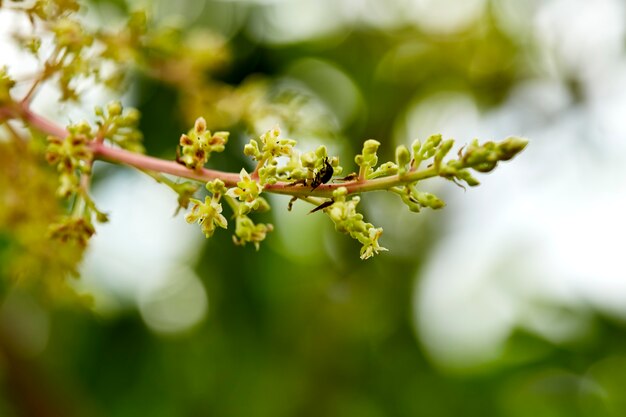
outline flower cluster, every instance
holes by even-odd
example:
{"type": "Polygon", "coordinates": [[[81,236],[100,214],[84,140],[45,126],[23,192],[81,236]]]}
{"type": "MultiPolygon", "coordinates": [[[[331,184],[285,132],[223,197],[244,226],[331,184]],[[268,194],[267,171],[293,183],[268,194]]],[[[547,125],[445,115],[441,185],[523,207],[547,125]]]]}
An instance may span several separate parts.
{"type": "MultiPolygon", "coordinates": [[[[361,243],[361,259],[367,259],[386,249],[379,245],[378,240],[382,234],[382,229],[364,221],[363,216],[355,210],[360,200],[359,196],[347,197],[365,191],[386,190],[398,195],[411,211],[418,212],[423,208],[442,209],[446,204],[434,194],[420,191],[416,188],[417,183],[425,179],[439,176],[455,182],[475,186],[479,182],[470,174],[470,168],[483,173],[493,169],[498,161],[509,159],[525,148],[527,141],[517,138],[510,138],[498,144],[488,142],[481,145],[474,141],[464,150],[458,151],[458,158],[443,162],[454,145],[454,140],[444,140],[441,135],[433,135],[423,142],[415,139],[410,148],[403,145],[398,146],[395,153],[396,159],[378,165],[379,159],[377,153],[381,143],[372,139],[365,141],[361,153],[354,158],[360,172],[337,180],[344,184],[332,184],[332,176],[342,171],[337,157],[329,157],[325,146],[320,146],[316,150],[302,153],[295,149],[295,140],[280,138],[280,130],[276,127],[245,145],[244,153],[257,161],[257,166],[252,175],[242,168],[235,186],[224,192],[236,218],[235,243],[253,242],[257,248],[259,243],[272,229],[272,225],[254,224],[248,216],[251,212],[268,210],[270,205],[260,195],[262,191],[292,195],[288,208],[298,199],[318,205],[311,212],[322,211],[330,217],[338,231],[345,233],[361,243]],[[426,161],[430,161],[424,169],[419,166],[426,161]]],[[[197,203],[192,210],[192,218],[197,220],[200,209],[197,203]]],[[[221,213],[221,207],[215,209],[210,213],[221,213]]]]}
{"type": "Polygon", "coordinates": [[[57,239],[62,242],[74,242],[85,248],[90,237],[96,232],[90,218],[79,216],[65,216],[58,221],[58,222],[51,225],[48,232],[50,237],[54,239],[57,239]]]}
{"type": "Polygon", "coordinates": [[[470,167],[475,170],[483,173],[492,171],[496,166],[499,161],[507,161],[511,159],[526,147],[527,140],[515,137],[510,137],[501,142],[497,143],[490,141],[480,145],[477,140],[472,141],[467,147],[459,162],[465,167],[470,167]]]}
{"type": "Polygon", "coordinates": [[[365,141],[363,146],[362,153],[357,155],[355,158],[355,163],[360,167],[359,174],[360,179],[370,179],[373,173],[373,168],[378,162],[377,151],[381,142],[371,139],[365,141]]]}
{"type": "Polygon", "coordinates": [[[106,111],[101,107],[96,107],[95,113],[99,120],[97,121],[98,129],[96,136],[97,140],[102,141],[106,139],[124,149],[134,152],[144,153],[144,148],[142,144],[143,136],[141,132],[137,129],[140,116],[138,109],[131,108],[125,110],[119,101],[113,101],[106,106],[106,111]]]}
{"type": "Polygon", "coordinates": [[[252,211],[265,211],[270,208],[266,200],[259,196],[261,189],[260,184],[252,179],[245,169],[241,169],[240,175],[241,181],[237,182],[237,187],[230,188],[226,193],[229,197],[237,199],[241,202],[238,205],[237,215],[245,215],[252,211]]]}
{"type": "MultiPolygon", "coordinates": [[[[94,233],[92,220],[105,221],[107,216],[97,209],[88,192],[93,161],[98,158],[132,165],[173,189],[178,195],[179,207],[192,207],[186,217],[187,221],[200,223],[204,235],[210,238],[218,227],[227,228],[228,222],[223,213],[222,200],[232,209],[235,226],[233,239],[237,245],[251,243],[257,248],[273,228],[271,224],[255,224],[250,215],[269,210],[269,204],[260,194],[270,192],[292,196],[289,207],[298,199],[317,206],[311,211],[323,211],[331,218],[337,230],[348,234],[361,243],[361,258],[366,259],[384,250],[378,242],[383,230],[365,222],[356,209],[362,193],[384,189],[398,195],[411,211],[417,212],[424,208],[439,209],[446,204],[436,196],[419,190],[418,183],[428,178],[441,177],[460,185],[475,186],[479,184],[471,172],[490,172],[501,161],[509,160],[526,146],[526,140],[513,137],[499,143],[474,141],[457,153],[458,157],[445,160],[455,142],[435,134],[423,142],[416,140],[409,146],[396,147],[395,160],[379,163],[378,151],[382,144],[374,139],[365,140],[362,150],[354,159],[358,171],[343,178],[336,178],[343,170],[338,157],[329,155],[325,145],[303,153],[296,149],[296,140],[282,137],[277,126],[245,145],[243,153],[257,162],[252,173],[242,169],[240,174],[204,169],[212,154],[224,151],[229,132],[211,132],[204,117],[197,118],[192,129],[180,137],[176,161],[162,161],[136,154],[143,152],[142,135],[138,130],[139,112],[133,109],[125,110],[118,101],[105,106],[96,108],[96,125],[81,122],[70,125],[65,136],[45,122],[36,126],[49,134],[46,158],[59,172],[58,196],[66,198],[74,196],[71,215],[54,226],[50,234],[62,240],[75,240],[82,244],[94,233]],[[173,181],[165,173],[205,182],[209,195],[203,201],[193,198],[198,187],[194,183],[173,181]]],[[[14,83],[5,68],[0,69],[0,120],[20,117],[35,126],[30,101],[42,83],[53,80],[59,84],[63,100],[77,100],[79,82],[87,78],[111,87],[119,87],[131,67],[150,77],[176,87],[184,98],[182,108],[199,110],[218,120],[228,120],[230,124],[247,119],[246,112],[253,107],[260,113],[258,97],[263,94],[259,83],[245,83],[241,90],[205,76],[227,61],[229,55],[221,38],[206,32],[154,26],[143,11],[132,12],[126,25],[118,31],[89,30],[77,18],[79,3],[75,0],[34,0],[30,2],[11,2],[11,7],[26,14],[35,28],[53,34],[49,56],[41,56],[42,34],[37,30],[27,33],[16,33],[14,39],[40,60],[42,69],[32,80],[31,87],[18,103],[12,96],[14,83]]]]}
{"type": "Polygon", "coordinates": [[[294,139],[280,138],[280,128],[276,127],[260,136],[259,140],[253,139],[244,147],[244,154],[251,157],[257,161],[257,172],[261,185],[271,185],[280,182],[295,181],[304,185],[310,185],[320,171],[328,164],[332,169],[332,174],[340,174],[342,170],[337,157],[328,158],[326,146],[320,146],[315,150],[300,154],[294,147],[297,143],[294,139]],[[284,159],[279,162],[280,156],[284,159]]]}
{"type": "Polygon", "coordinates": [[[209,159],[212,152],[221,152],[225,149],[225,145],[228,140],[229,132],[215,132],[213,135],[207,128],[205,119],[201,117],[196,120],[194,127],[186,134],[182,134],[179,141],[181,149],[181,154],[178,158],[178,162],[192,169],[197,170],[201,169],[209,159]]]}
{"type": "Polygon", "coordinates": [[[443,201],[433,194],[416,190],[413,185],[408,185],[394,191],[401,196],[402,201],[407,205],[410,211],[415,212],[420,212],[421,209],[427,207],[435,210],[443,208],[446,205],[443,201]]]}
{"type": "Polygon", "coordinates": [[[383,231],[382,228],[376,228],[370,223],[364,222],[362,214],[356,212],[356,207],[360,200],[359,196],[354,196],[349,200],[346,198],[348,190],[344,187],[340,187],[333,192],[333,204],[326,208],[324,210],[333,222],[337,231],[348,234],[353,238],[359,241],[362,245],[360,252],[361,259],[367,259],[378,253],[387,249],[379,245],[378,240],[383,231]]]}
{"type": "Polygon", "coordinates": [[[59,186],[57,190],[58,197],[66,198],[77,191],[80,183],[80,175],[90,173],[93,155],[88,145],[93,138],[91,126],[85,121],[77,123],[69,125],[67,128],[69,134],[64,138],[60,138],[53,136],[48,137],[48,144],[46,156],[47,161],[51,164],[56,165],[59,176],[59,186]]]}
{"type": "Polygon", "coordinates": [[[266,238],[267,233],[273,231],[273,225],[260,223],[256,225],[248,216],[242,215],[236,217],[236,226],[235,235],[233,235],[233,242],[238,245],[244,245],[247,243],[252,243],[258,251],[261,242],[266,238]]]}
{"type": "Polygon", "coordinates": [[[193,204],[190,212],[185,216],[185,220],[189,223],[193,223],[197,222],[201,227],[203,233],[208,238],[214,234],[216,227],[227,228],[227,220],[222,214],[222,206],[220,201],[226,190],[224,183],[220,179],[206,183],[206,188],[212,195],[205,197],[204,202],[196,199],[190,199],[190,202],[193,204]]]}
{"type": "Polygon", "coordinates": [[[96,107],[95,112],[98,119],[96,128],[92,127],[86,120],[67,126],[68,135],[62,139],[56,136],[49,136],[46,157],[48,162],[56,166],[59,173],[59,186],[57,194],[62,198],[66,198],[79,191],[81,175],[90,175],[93,161],[93,152],[90,146],[92,142],[100,142],[107,140],[125,149],[137,152],[143,152],[143,146],[141,145],[142,135],[137,129],[139,118],[139,112],[135,109],[124,110],[120,102],[111,102],[106,107],[106,111],[101,107],[96,107]]]}

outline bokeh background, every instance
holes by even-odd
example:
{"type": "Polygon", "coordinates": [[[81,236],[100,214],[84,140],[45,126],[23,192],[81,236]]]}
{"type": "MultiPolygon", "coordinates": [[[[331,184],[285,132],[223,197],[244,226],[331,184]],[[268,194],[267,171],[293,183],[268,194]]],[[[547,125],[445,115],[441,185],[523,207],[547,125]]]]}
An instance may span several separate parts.
{"type": "MultiPolygon", "coordinates": [[[[9,292],[0,307],[3,353],[0,362],[0,416],[359,416],[424,416],[587,417],[626,416],[626,273],[623,267],[626,231],[626,4],[620,0],[297,0],[154,1],[147,3],[155,20],[209,29],[226,37],[232,49],[233,63],[216,76],[235,86],[252,76],[262,77],[281,94],[302,98],[300,122],[282,128],[307,150],[324,142],[348,170],[364,139],[380,140],[382,158],[392,159],[395,147],[437,132],[467,144],[471,139],[500,140],[512,134],[527,137],[531,143],[522,155],[480,179],[481,187],[464,191],[453,184],[436,180],[423,186],[448,202],[445,210],[413,214],[386,192],[365,196],[361,204],[368,220],[386,230],[380,243],[391,250],[365,262],[358,258],[358,243],[334,231],[330,220],[299,204],[288,214],[286,198],[272,198],[273,209],[267,218],[276,228],[259,250],[234,246],[227,231],[205,241],[199,229],[174,216],[175,194],[131,170],[101,164],[93,192],[100,207],[111,213],[111,222],[99,228],[84,262],[77,290],[94,296],[91,310],[58,308],[20,291],[9,292]]],[[[189,127],[172,90],[160,83],[138,76],[124,101],[140,108],[148,153],[173,159],[177,137],[189,127]]],[[[86,18],[95,25],[114,25],[131,9],[146,3],[101,0],[90,3],[86,18]]],[[[238,150],[251,134],[239,126],[226,154],[211,159],[212,166],[236,171],[251,164],[238,150]]],[[[43,94],[36,105],[64,122],[90,113],[83,108],[58,107],[43,94]]],[[[270,116],[255,121],[258,132],[272,127],[277,121],[270,116]]]]}

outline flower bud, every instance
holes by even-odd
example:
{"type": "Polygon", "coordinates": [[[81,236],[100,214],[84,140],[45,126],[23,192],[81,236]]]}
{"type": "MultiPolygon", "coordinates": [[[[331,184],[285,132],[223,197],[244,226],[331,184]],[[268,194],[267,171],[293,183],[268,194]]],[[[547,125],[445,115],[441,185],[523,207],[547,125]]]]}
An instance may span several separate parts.
{"type": "Polygon", "coordinates": [[[118,101],[113,101],[107,105],[107,110],[109,117],[121,116],[123,108],[122,107],[121,103],[118,101]]]}
{"type": "Polygon", "coordinates": [[[528,144],[528,140],[523,138],[515,137],[509,137],[503,141],[498,144],[499,158],[500,160],[507,161],[511,159],[525,148],[528,144]]]}
{"type": "Polygon", "coordinates": [[[440,209],[444,207],[445,203],[440,199],[434,195],[426,192],[415,192],[415,197],[419,204],[424,207],[428,207],[432,209],[440,209]]]}
{"type": "Polygon", "coordinates": [[[326,147],[324,145],[320,145],[315,151],[315,154],[317,158],[321,160],[322,159],[328,155],[326,147]]]}
{"type": "Polygon", "coordinates": [[[244,146],[244,155],[249,156],[250,156],[256,159],[260,159],[260,154],[258,144],[253,138],[249,143],[244,146]]]}
{"type": "Polygon", "coordinates": [[[409,151],[407,147],[403,145],[401,145],[396,148],[396,160],[398,167],[398,173],[401,175],[405,174],[407,170],[406,165],[410,162],[411,156],[409,151]]]}

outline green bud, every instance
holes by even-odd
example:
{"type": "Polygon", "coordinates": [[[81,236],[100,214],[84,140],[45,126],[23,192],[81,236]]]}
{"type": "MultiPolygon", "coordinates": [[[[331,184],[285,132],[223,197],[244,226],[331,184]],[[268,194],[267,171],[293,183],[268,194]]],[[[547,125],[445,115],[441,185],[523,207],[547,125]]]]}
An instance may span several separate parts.
{"type": "Polygon", "coordinates": [[[421,160],[431,158],[435,153],[437,148],[442,141],[442,137],[441,133],[436,135],[431,135],[425,142],[419,151],[419,155],[421,160]]]}
{"type": "Polygon", "coordinates": [[[373,171],[373,167],[378,163],[377,151],[381,142],[371,139],[365,141],[363,146],[362,153],[356,156],[355,159],[356,164],[360,167],[359,172],[359,178],[365,179],[370,177],[373,171]]]}
{"type": "Polygon", "coordinates": [[[414,194],[415,198],[421,206],[426,207],[433,209],[440,209],[446,206],[444,202],[434,195],[426,192],[415,192],[414,194]]]}
{"type": "Polygon", "coordinates": [[[91,130],[92,130],[91,126],[87,121],[83,120],[75,124],[70,125],[67,127],[69,132],[72,134],[81,135],[87,135],[91,134],[91,130]]]}
{"type": "Polygon", "coordinates": [[[465,170],[459,170],[456,174],[456,178],[459,178],[458,179],[466,182],[468,186],[472,187],[476,186],[480,184],[480,182],[474,178],[468,170],[464,169],[465,170]]]}
{"type": "Polygon", "coordinates": [[[403,175],[408,171],[406,166],[410,163],[411,155],[407,147],[403,145],[401,145],[396,148],[396,159],[398,170],[399,175],[403,175]]]}
{"type": "Polygon", "coordinates": [[[398,172],[398,167],[394,162],[389,161],[379,166],[375,171],[368,175],[367,179],[372,179],[381,177],[385,176],[394,175],[398,172]]]}
{"type": "Polygon", "coordinates": [[[366,155],[372,155],[376,153],[381,143],[373,139],[369,139],[364,142],[363,150],[363,154],[366,155]]]}
{"type": "Polygon", "coordinates": [[[411,212],[416,212],[416,213],[420,212],[421,208],[421,207],[417,200],[412,196],[411,189],[410,187],[404,187],[404,191],[400,195],[402,200],[408,207],[411,212]]]}
{"type": "Polygon", "coordinates": [[[321,160],[322,159],[328,155],[326,147],[324,145],[320,145],[315,151],[315,154],[317,158],[321,160]]]}
{"type": "Polygon", "coordinates": [[[107,214],[99,211],[96,211],[96,220],[100,223],[105,223],[109,221],[109,218],[107,214]]]}
{"type": "Polygon", "coordinates": [[[414,155],[416,155],[420,153],[421,146],[421,142],[419,139],[415,139],[412,144],[411,147],[414,155]]]}
{"type": "Polygon", "coordinates": [[[141,114],[138,109],[133,108],[129,108],[131,109],[128,109],[125,115],[125,119],[126,119],[128,125],[134,125],[138,123],[141,116],[141,114]]]}
{"type": "Polygon", "coordinates": [[[219,179],[216,179],[212,181],[206,183],[206,189],[214,195],[222,195],[226,193],[226,189],[225,185],[223,181],[219,179]]]}
{"type": "Polygon", "coordinates": [[[303,153],[300,157],[300,160],[302,164],[303,167],[313,169],[316,165],[318,158],[314,152],[312,151],[311,151],[303,153]]]}
{"type": "Polygon", "coordinates": [[[118,101],[113,101],[107,105],[107,110],[109,117],[121,116],[123,108],[122,107],[121,103],[118,101]]]}
{"type": "Polygon", "coordinates": [[[435,166],[439,167],[440,166],[443,159],[448,153],[452,147],[454,143],[454,140],[449,140],[443,141],[439,146],[436,151],[434,162],[435,166]]]}
{"type": "Polygon", "coordinates": [[[261,155],[259,149],[258,143],[255,139],[251,139],[249,143],[244,146],[244,155],[253,157],[254,159],[259,160],[261,155]]]}
{"type": "Polygon", "coordinates": [[[333,199],[336,201],[344,201],[348,191],[346,187],[340,187],[333,191],[333,199]]]}
{"type": "Polygon", "coordinates": [[[498,142],[499,158],[500,160],[507,161],[511,159],[524,149],[528,145],[528,140],[523,138],[515,137],[510,137],[499,143],[498,142]]]}

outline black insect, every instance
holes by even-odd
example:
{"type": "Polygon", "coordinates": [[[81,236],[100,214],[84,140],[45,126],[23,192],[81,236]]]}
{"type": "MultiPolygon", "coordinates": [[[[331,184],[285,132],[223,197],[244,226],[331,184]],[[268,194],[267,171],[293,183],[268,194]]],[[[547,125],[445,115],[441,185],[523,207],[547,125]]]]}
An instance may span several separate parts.
{"type": "Polygon", "coordinates": [[[291,198],[288,204],[288,208],[287,206],[288,211],[291,211],[293,206],[294,202],[296,202],[298,198],[299,197],[295,196],[291,198]]]}
{"type": "Polygon", "coordinates": [[[358,179],[358,174],[356,173],[352,173],[342,178],[336,178],[335,181],[339,181],[348,182],[353,181],[358,179]]]}
{"type": "Polygon", "coordinates": [[[316,188],[320,185],[329,182],[333,176],[334,170],[332,166],[328,161],[328,157],[324,157],[324,162],[323,160],[324,165],[317,171],[311,183],[312,190],[316,188]]]}
{"type": "Polygon", "coordinates": [[[330,205],[334,204],[334,200],[332,199],[330,199],[320,204],[316,207],[314,209],[310,210],[308,214],[310,214],[326,208],[332,206],[330,205]]]}

